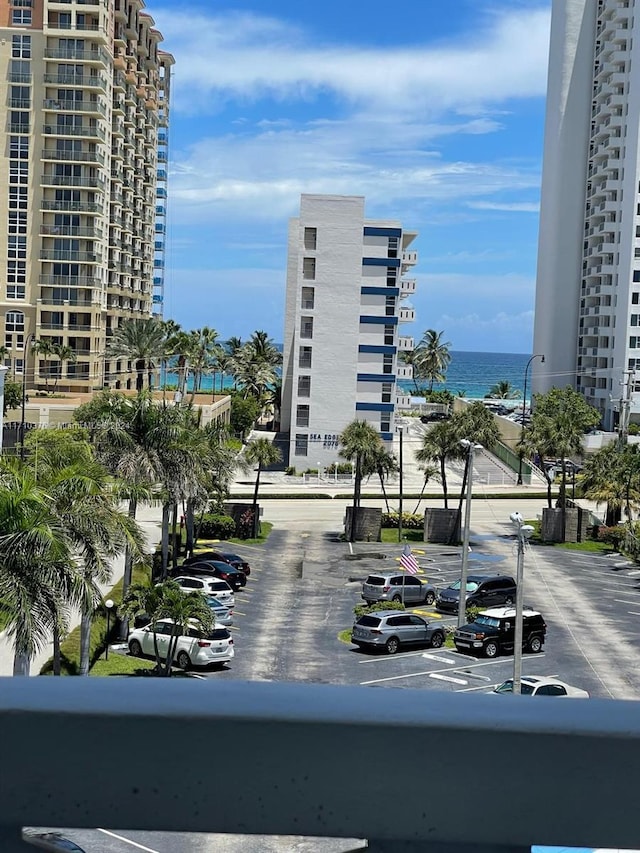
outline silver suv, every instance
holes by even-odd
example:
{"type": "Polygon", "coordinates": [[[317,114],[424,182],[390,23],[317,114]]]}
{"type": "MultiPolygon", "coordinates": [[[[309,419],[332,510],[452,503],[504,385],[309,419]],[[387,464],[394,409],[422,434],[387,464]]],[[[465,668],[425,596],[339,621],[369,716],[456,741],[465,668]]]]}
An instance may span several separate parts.
{"type": "Polygon", "coordinates": [[[443,647],[445,636],[442,626],[435,623],[431,623],[417,615],[409,612],[400,612],[396,610],[388,611],[380,611],[362,616],[355,623],[352,630],[352,643],[361,648],[384,649],[389,654],[395,654],[402,645],[420,645],[438,648],[443,647]]]}
{"type": "Polygon", "coordinates": [[[430,584],[413,575],[397,571],[370,574],[362,586],[362,598],[369,604],[380,601],[392,601],[407,603],[423,603],[432,606],[436,597],[436,589],[430,584]]]}

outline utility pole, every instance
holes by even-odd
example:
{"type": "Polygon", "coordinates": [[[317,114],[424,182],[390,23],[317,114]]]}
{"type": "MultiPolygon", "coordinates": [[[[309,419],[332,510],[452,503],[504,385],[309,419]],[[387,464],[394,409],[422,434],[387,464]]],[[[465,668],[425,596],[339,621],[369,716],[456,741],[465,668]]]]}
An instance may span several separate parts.
{"type": "MultiPolygon", "coordinates": [[[[398,532],[398,542],[402,542],[403,524],[403,428],[402,426],[398,428],[399,430],[399,509],[398,532]]],[[[403,591],[403,598],[404,596],[404,589],[403,591]]]]}
{"type": "Polygon", "coordinates": [[[513,681],[513,694],[521,694],[523,643],[523,610],[524,588],[524,557],[525,543],[535,530],[532,526],[524,524],[523,518],[518,511],[510,514],[510,519],[517,529],[518,544],[517,549],[516,602],[514,636],[513,681]]]}
{"type": "Polygon", "coordinates": [[[635,383],[635,371],[624,371],[623,375],[624,379],[622,383],[622,393],[620,401],[619,434],[619,446],[624,447],[627,443],[630,414],[631,398],[635,383]]]}
{"type": "Polygon", "coordinates": [[[466,593],[468,570],[468,561],[470,530],[474,450],[483,448],[482,446],[471,441],[464,439],[460,442],[467,450],[467,462],[468,470],[465,509],[464,529],[463,534],[461,576],[459,595],[458,616],[458,628],[466,623],[466,593]]]}

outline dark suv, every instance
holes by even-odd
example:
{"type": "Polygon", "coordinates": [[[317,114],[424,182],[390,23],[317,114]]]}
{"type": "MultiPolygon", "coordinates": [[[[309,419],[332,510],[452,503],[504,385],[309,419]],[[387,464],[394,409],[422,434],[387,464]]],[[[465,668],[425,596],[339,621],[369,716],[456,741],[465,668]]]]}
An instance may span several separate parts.
{"type": "MultiPolygon", "coordinates": [[[[511,605],[515,603],[516,593],[516,584],[512,576],[495,575],[491,576],[483,575],[469,574],[467,578],[466,591],[466,607],[492,607],[498,605],[511,605]]],[[[443,590],[439,591],[436,601],[436,609],[441,612],[458,613],[461,580],[458,580],[443,590]]]]}
{"type": "MultiPolygon", "coordinates": [[[[454,643],[458,651],[477,653],[482,653],[489,658],[494,658],[504,652],[512,652],[514,648],[516,611],[511,606],[486,610],[478,614],[474,622],[456,629],[454,636],[454,643]]],[[[536,653],[541,651],[545,640],[546,624],[540,613],[529,609],[523,609],[523,649],[536,653]]]]}

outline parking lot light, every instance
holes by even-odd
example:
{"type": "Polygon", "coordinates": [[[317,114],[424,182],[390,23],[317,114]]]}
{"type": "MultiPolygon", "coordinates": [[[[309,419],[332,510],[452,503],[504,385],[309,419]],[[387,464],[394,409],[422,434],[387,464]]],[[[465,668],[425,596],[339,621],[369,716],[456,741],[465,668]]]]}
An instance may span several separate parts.
{"type": "Polygon", "coordinates": [[[523,588],[524,560],[524,550],[526,541],[530,538],[534,530],[533,526],[524,524],[524,520],[519,512],[510,513],[510,521],[516,526],[518,533],[516,592],[516,611],[514,631],[513,693],[521,694],[523,639],[523,600],[524,592],[523,588]]]}
{"type": "Polygon", "coordinates": [[[465,514],[463,538],[462,554],[461,577],[458,610],[458,627],[462,627],[466,622],[466,592],[468,569],[468,561],[470,530],[471,502],[472,496],[473,468],[474,451],[477,449],[482,449],[482,445],[466,439],[461,439],[460,444],[467,449],[467,483],[465,507],[465,514]]]}

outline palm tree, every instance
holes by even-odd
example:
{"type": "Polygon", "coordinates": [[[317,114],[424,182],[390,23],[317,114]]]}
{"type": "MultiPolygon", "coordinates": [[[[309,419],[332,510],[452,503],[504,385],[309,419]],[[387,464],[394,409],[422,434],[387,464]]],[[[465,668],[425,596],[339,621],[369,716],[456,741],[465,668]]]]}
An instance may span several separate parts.
{"type": "MultiPolygon", "coordinates": [[[[220,376],[220,392],[222,395],[224,388],[224,380],[226,376],[232,372],[233,366],[233,357],[222,347],[218,347],[216,351],[215,362],[216,369],[220,376]]],[[[213,395],[215,397],[215,384],[214,382],[213,395]]]]}
{"type": "Polygon", "coordinates": [[[121,613],[126,620],[142,614],[148,616],[153,633],[157,673],[168,678],[171,674],[179,636],[185,634],[189,629],[194,627],[204,632],[210,631],[214,626],[215,616],[200,593],[184,593],[175,581],[167,581],[155,587],[136,585],[130,589],[121,606],[121,613]],[[166,659],[162,659],[159,653],[156,632],[157,622],[162,619],[169,619],[173,621],[173,628],[169,640],[166,659]]]}
{"type": "Polygon", "coordinates": [[[417,365],[419,377],[429,381],[429,391],[432,391],[434,382],[444,382],[448,366],[451,360],[450,348],[451,343],[442,341],[443,331],[438,332],[432,329],[427,329],[415,350],[414,373],[417,365]]]}
{"type": "Polygon", "coordinates": [[[584,497],[595,501],[597,505],[606,503],[606,513],[605,522],[607,526],[615,525],[621,520],[622,508],[626,508],[627,518],[631,518],[631,507],[636,508],[640,502],[640,488],[638,466],[637,445],[624,445],[610,444],[586,458],[580,480],[581,491],[584,497]]]}
{"type": "Polygon", "coordinates": [[[245,346],[252,360],[265,363],[275,367],[282,363],[282,354],[265,331],[258,330],[252,333],[249,340],[245,346]]]}
{"type": "Polygon", "coordinates": [[[437,462],[440,468],[440,477],[443,489],[444,505],[448,509],[448,488],[446,474],[446,463],[450,460],[463,458],[465,451],[460,442],[460,438],[456,423],[450,420],[437,423],[428,430],[423,439],[423,446],[415,454],[417,462],[422,464],[426,463],[437,462]]]}
{"type": "Polygon", "coordinates": [[[364,477],[374,472],[379,478],[387,513],[390,509],[385,486],[385,479],[387,479],[393,474],[399,472],[399,466],[398,461],[394,455],[385,449],[384,445],[380,444],[371,455],[365,465],[364,477]]]}
{"type": "Polygon", "coordinates": [[[244,451],[244,455],[247,462],[253,465],[257,465],[252,507],[253,531],[254,537],[258,535],[259,529],[259,521],[257,509],[260,478],[261,473],[264,468],[274,465],[282,461],[282,455],[279,449],[268,438],[258,438],[248,443],[244,451]]]}
{"type": "Polygon", "coordinates": [[[340,455],[349,461],[355,462],[353,503],[351,530],[351,541],[355,541],[356,526],[355,522],[358,509],[360,505],[361,485],[363,476],[383,444],[378,431],[370,423],[356,419],[349,424],[340,435],[339,441],[340,447],[340,455]]]}
{"type": "Polygon", "coordinates": [[[144,387],[144,374],[148,371],[148,388],[152,386],[152,372],[158,362],[165,357],[167,346],[165,331],[161,322],[155,318],[125,319],[121,325],[115,330],[107,345],[106,358],[124,358],[135,362],[136,377],[136,391],[141,391],[144,387]]]}
{"type": "Polygon", "coordinates": [[[485,396],[485,399],[518,399],[522,396],[520,390],[514,387],[510,381],[502,380],[493,385],[485,396]]]}
{"type": "Polygon", "coordinates": [[[46,337],[38,339],[32,341],[31,348],[32,353],[42,358],[44,365],[45,391],[47,394],[49,390],[50,366],[51,359],[56,353],[56,346],[51,338],[46,337]]]}
{"type": "Polygon", "coordinates": [[[416,514],[423,499],[423,496],[426,489],[427,485],[431,480],[440,481],[440,475],[438,467],[429,463],[425,463],[419,466],[422,468],[424,477],[422,486],[418,501],[414,509],[413,514],[416,514]]]}
{"type": "Polygon", "coordinates": [[[62,372],[62,365],[66,362],[77,362],[77,357],[75,352],[69,345],[55,344],[53,350],[60,362],[60,371],[55,373],[54,386],[54,394],[57,389],[62,372]]]}
{"type": "Polygon", "coordinates": [[[203,374],[213,372],[215,363],[216,349],[215,345],[218,332],[205,326],[190,333],[188,341],[187,358],[193,372],[193,384],[191,398],[192,403],[196,394],[199,390],[203,374]]]}
{"type": "Polygon", "coordinates": [[[420,367],[419,363],[420,359],[420,351],[414,348],[412,351],[401,351],[398,355],[399,361],[408,366],[413,367],[413,374],[412,378],[416,395],[420,394],[420,389],[417,382],[420,372],[420,367]]]}

